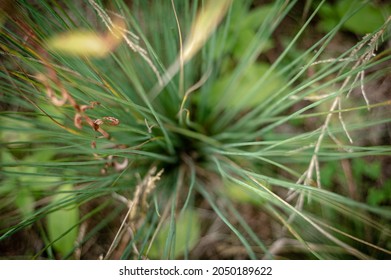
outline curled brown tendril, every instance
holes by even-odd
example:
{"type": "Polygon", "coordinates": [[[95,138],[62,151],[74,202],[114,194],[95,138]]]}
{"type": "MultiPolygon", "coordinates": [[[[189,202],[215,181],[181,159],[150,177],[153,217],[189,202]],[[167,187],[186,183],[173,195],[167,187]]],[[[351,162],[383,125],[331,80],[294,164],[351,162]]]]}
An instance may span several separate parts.
{"type": "MultiPolygon", "coordinates": [[[[94,153],[92,154],[98,159],[102,160],[106,160],[106,162],[104,166],[100,171],[102,175],[104,175],[108,173],[108,169],[112,167],[117,171],[121,171],[127,168],[129,164],[129,160],[125,157],[122,162],[118,162],[118,157],[111,155],[104,157],[100,157],[98,154],[94,153]]],[[[96,149],[97,147],[96,142],[92,140],[91,144],[91,148],[96,149]]],[[[117,145],[113,147],[116,148],[123,149],[127,147],[124,145],[117,145]]]]}
{"type": "MultiPolygon", "coordinates": [[[[86,111],[91,110],[100,105],[98,101],[93,101],[88,104],[79,104],[68,91],[59,78],[56,70],[54,66],[50,61],[50,56],[46,49],[43,46],[41,41],[37,37],[34,30],[29,26],[21,22],[19,26],[20,26],[23,32],[28,35],[25,43],[37,56],[46,70],[46,73],[39,73],[35,75],[36,80],[42,84],[46,91],[46,94],[51,103],[55,106],[59,107],[66,106],[67,104],[71,105],[74,110],[74,126],[79,129],[82,129],[84,122],[95,131],[99,132],[102,136],[101,137],[112,140],[109,133],[101,126],[116,126],[120,124],[120,122],[117,118],[110,116],[106,116],[94,120],[90,118],[86,111]]],[[[111,155],[104,157],[100,157],[97,153],[93,153],[94,157],[99,159],[106,160],[105,166],[101,170],[101,174],[106,174],[109,167],[113,167],[117,171],[121,171],[128,167],[128,159],[126,158],[121,162],[117,161],[117,157],[111,155]]],[[[91,147],[96,150],[96,142],[92,140],[91,147]]],[[[113,147],[122,149],[127,147],[121,145],[116,145],[113,147]]]]}

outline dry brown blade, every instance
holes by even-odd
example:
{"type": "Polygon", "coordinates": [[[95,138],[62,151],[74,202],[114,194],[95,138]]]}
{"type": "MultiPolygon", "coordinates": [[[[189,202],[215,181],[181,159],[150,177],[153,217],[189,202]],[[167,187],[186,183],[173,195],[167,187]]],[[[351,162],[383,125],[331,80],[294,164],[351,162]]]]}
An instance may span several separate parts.
{"type": "Polygon", "coordinates": [[[341,162],[342,168],[346,178],[346,180],[348,191],[349,197],[353,199],[353,200],[357,200],[358,198],[357,186],[354,179],[351,165],[350,161],[346,159],[342,159],[341,162]]]}
{"type": "Polygon", "coordinates": [[[88,226],[88,222],[86,221],[84,221],[80,226],[77,238],[75,242],[76,246],[76,249],[74,253],[74,256],[76,260],[80,260],[82,252],[82,243],[87,231],[88,226]]]}
{"type": "Polygon", "coordinates": [[[156,181],[160,180],[160,177],[164,170],[160,170],[157,174],[156,171],[157,170],[156,166],[152,166],[144,178],[136,187],[133,197],[133,201],[127,199],[117,194],[113,195],[118,199],[123,202],[127,204],[128,210],[106,254],[104,259],[108,259],[116,247],[119,242],[121,237],[125,236],[125,238],[128,238],[127,234],[123,235],[122,233],[129,220],[129,228],[133,233],[137,228],[144,217],[143,213],[148,207],[147,198],[152,191],[156,188],[156,181]]]}
{"type": "MultiPolygon", "coordinates": [[[[113,255],[112,259],[118,260],[122,258],[121,257],[126,249],[131,239],[134,238],[134,235],[130,227],[127,227],[124,231],[124,232],[116,250],[111,254],[113,255]]],[[[134,243],[132,245],[133,250],[137,256],[141,253],[139,251],[138,249],[134,243]]]]}
{"type": "MultiPolygon", "coordinates": [[[[314,170],[316,171],[318,183],[320,180],[318,168],[319,164],[317,155],[320,149],[321,144],[326,133],[327,133],[329,124],[332,116],[337,108],[339,109],[338,117],[340,122],[347,137],[352,144],[353,140],[349,134],[345,123],[342,117],[342,113],[341,96],[338,95],[335,99],[330,108],[328,114],[324,123],[321,128],[321,132],[314,149],[314,154],[311,159],[309,166],[306,172],[306,181],[312,180],[314,170]]],[[[363,42],[356,47],[352,52],[349,57],[349,59],[354,59],[359,51],[366,46],[368,46],[367,50],[357,59],[355,64],[352,66],[352,70],[356,69],[364,64],[369,62],[375,55],[375,51],[377,50],[377,44],[380,39],[384,33],[388,25],[391,21],[391,15],[386,21],[380,30],[372,36],[367,35],[363,38],[363,42]]],[[[361,87],[361,91],[369,110],[369,101],[365,93],[364,84],[363,80],[365,76],[364,69],[356,75],[354,80],[352,84],[354,84],[357,79],[360,78],[361,87]]],[[[348,76],[344,81],[340,89],[342,91],[347,87],[351,79],[351,76],[348,76]]],[[[348,97],[351,90],[347,94],[348,97]]]]}
{"type": "Polygon", "coordinates": [[[130,214],[129,219],[131,223],[137,225],[144,217],[144,213],[149,206],[147,202],[147,199],[151,193],[155,190],[156,186],[156,181],[160,180],[160,177],[163,172],[163,169],[156,173],[156,165],[150,168],[147,174],[142,181],[142,182],[137,185],[134,195],[133,202],[132,210],[130,214]]]}

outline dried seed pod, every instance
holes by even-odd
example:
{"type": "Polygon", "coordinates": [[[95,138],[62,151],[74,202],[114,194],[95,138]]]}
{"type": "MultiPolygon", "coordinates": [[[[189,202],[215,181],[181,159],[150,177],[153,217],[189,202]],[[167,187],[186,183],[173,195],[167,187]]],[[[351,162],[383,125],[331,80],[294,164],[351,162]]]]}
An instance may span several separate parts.
{"type": "Polygon", "coordinates": [[[80,113],[76,113],[74,117],[74,123],[75,127],[79,128],[77,129],[82,129],[82,117],[80,113]]]}
{"type": "Polygon", "coordinates": [[[105,124],[113,126],[116,126],[120,124],[120,121],[116,118],[108,116],[106,117],[101,118],[103,119],[105,124]]]}

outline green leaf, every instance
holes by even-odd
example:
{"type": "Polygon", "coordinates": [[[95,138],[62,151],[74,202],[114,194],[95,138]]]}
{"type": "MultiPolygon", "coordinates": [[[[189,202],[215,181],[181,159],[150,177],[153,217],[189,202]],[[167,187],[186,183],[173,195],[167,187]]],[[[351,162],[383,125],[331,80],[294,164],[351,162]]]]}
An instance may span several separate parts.
{"type": "MultiPolygon", "coordinates": [[[[234,45],[233,50],[233,54],[236,59],[239,60],[242,58],[244,52],[245,52],[249,45],[256,35],[257,30],[262,24],[266,19],[273,9],[273,5],[264,5],[252,11],[246,15],[242,19],[237,22],[241,23],[236,27],[236,32],[238,32],[238,37],[234,45]]],[[[265,52],[273,47],[273,40],[266,40],[265,46],[262,52],[265,52]]]]}
{"type": "Polygon", "coordinates": [[[34,129],[33,122],[25,119],[18,119],[5,116],[0,116],[0,129],[2,132],[1,137],[1,141],[10,143],[15,142],[27,142],[32,140],[35,134],[30,131],[34,129]]]}
{"type": "Polygon", "coordinates": [[[24,187],[18,190],[15,202],[16,205],[24,218],[28,218],[34,211],[34,198],[28,188],[24,187]]]}
{"type": "MultiPolygon", "coordinates": [[[[190,251],[197,243],[200,237],[201,228],[199,219],[196,210],[188,209],[182,213],[176,221],[175,225],[176,225],[175,231],[174,248],[173,254],[174,258],[178,258],[183,255],[186,251],[190,251]]],[[[149,252],[149,258],[154,259],[161,259],[163,255],[166,244],[167,239],[170,238],[170,223],[166,222],[161,229],[158,234],[149,252]]]]}
{"type": "Polygon", "coordinates": [[[243,109],[243,107],[250,108],[256,107],[259,104],[282,87],[285,86],[285,80],[279,75],[275,71],[271,71],[263,83],[254,89],[254,85],[269,71],[270,65],[263,63],[255,63],[246,68],[240,79],[236,83],[229,87],[232,77],[232,73],[228,73],[218,80],[216,82],[212,88],[212,93],[210,97],[211,101],[211,104],[216,104],[223,101],[227,104],[227,107],[234,107],[239,109],[243,109]],[[228,97],[224,95],[228,87],[232,94],[228,97]]]}
{"type": "MultiPolygon", "coordinates": [[[[364,6],[353,15],[345,22],[343,23],[342,28],[359,35],[364,35],[373,32],[377,29],[382,26],[391,11],[390,5],[376,5],[373,3],[369,3],[364,6]]],[[[320,9],[319,14],[322,19],[317,26],[320,30],[328,32],[334,28],[342,18],[346,15],[348,11],[352,11],[358,7],[356,0],[343,0],[341,1],[337,1],[335,5],[324,3],[320,9]]]]}
{"type": "Polygon", "coordinates": [[[321,181],[322,185],[327,187],[332,186],[334,180],[335,181],[340,176],[336,175],[339,173],[335,171],[338,169],[338,164],[340,163],[333,161],[329,162],[328,162],[322,167],[321,172],[321,181]]]}
{"type": "MultiPolygon", "coordinates": [[[[354,33],[362,35],[373,32],[377,29],[380,28],[385,21],[386,18],[383,14],[383,8],[379,6],[375,6],[374,4],[368,4],[361,9],[343,24],[344,28],[354,33]]],[[[345,15],[347,10],[351,7],[354,1],[348,0],[343,1],[338,1],[336,8],[338,13],[341,18],[345,15]]]]}
{"type": "Polygon", "coordinates": [[[362,180],[362,176],[366,176],[370,178],[370,179],[377,180],[379,177],[381,173],[381,166],[380,162],[377,161],[371,162],[366,161],[360,158],[356,158],[358,159],[354,159],[352,163],[353,167],[353,172],[357,180],[362,180]]]}
{"type": "MultiPolygon", "coordinates": [[[[255,39],[257,31],[270,13],[271,13],[274,5],[264,5],[249,12],[243,4],[238,1],[233,1],[232,22],[239,23],[230,25],[227,36],[225,38],[221,32],[217,43],[222,47],[216,49],[215,57],[218,57],[224,54],[232,53],[235,59],[239,61],[253,39],[255,39]]],[[[265,52],[273,47],[273,41],[266,39],[264,46],[263,52],[265,52]]]]}
{"type": "MultiPolygon", "coordinates": [[[[70,202],[72,203],[66,203],[66,205],[55,211],[48,214],[47,217],[47,225],[48,235],[53,247],[61,256],[65,256],[73,250],[78,233],[79,211],[76,203],[70,202]]],[[[52,203],[56,206],[56,204],[71,200],[74,195],[67,193],[73,191],[73,185],[69,184],[65,184],[59,188],[59,192],[53,199],[52,203]]]]}
{"type": "Polygon", "coordinates": [[[391,200],[391,179],[385,182],[381,188],[370,188],[368,192],[367,201],[367,203],[374,206],[378,206],[391,200]]]}

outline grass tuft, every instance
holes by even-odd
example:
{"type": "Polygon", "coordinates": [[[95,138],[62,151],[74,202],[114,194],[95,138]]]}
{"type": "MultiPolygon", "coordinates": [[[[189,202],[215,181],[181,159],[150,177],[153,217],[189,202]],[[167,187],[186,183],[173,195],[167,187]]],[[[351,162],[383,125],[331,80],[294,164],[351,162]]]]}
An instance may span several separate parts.
{"type": "Polygon", "coordinates": [[[0,247],[4,258],[99,259],[389,259],[391,255],[390,203],[391,183],[389,178],[390,102],[386,94],[390,84],[390,19],[375,9],[383,9],[360,1],[341,12],[340,4],[333,6],[323,1],[307,1],[303,8],[298,1],[275,1],[269,4],[257,4],[252,1],[129,1],[115,0],[106,5],[100,1],[90,0],[85,2],[71,1],[17,1],[18,12],[1,12],[0,133],[0,247]],[[375,29],[363,37],[355,24],[357,11],[373,13],[375,29]],[[330,17],[333,8],[339,16],[330,17]]]}

